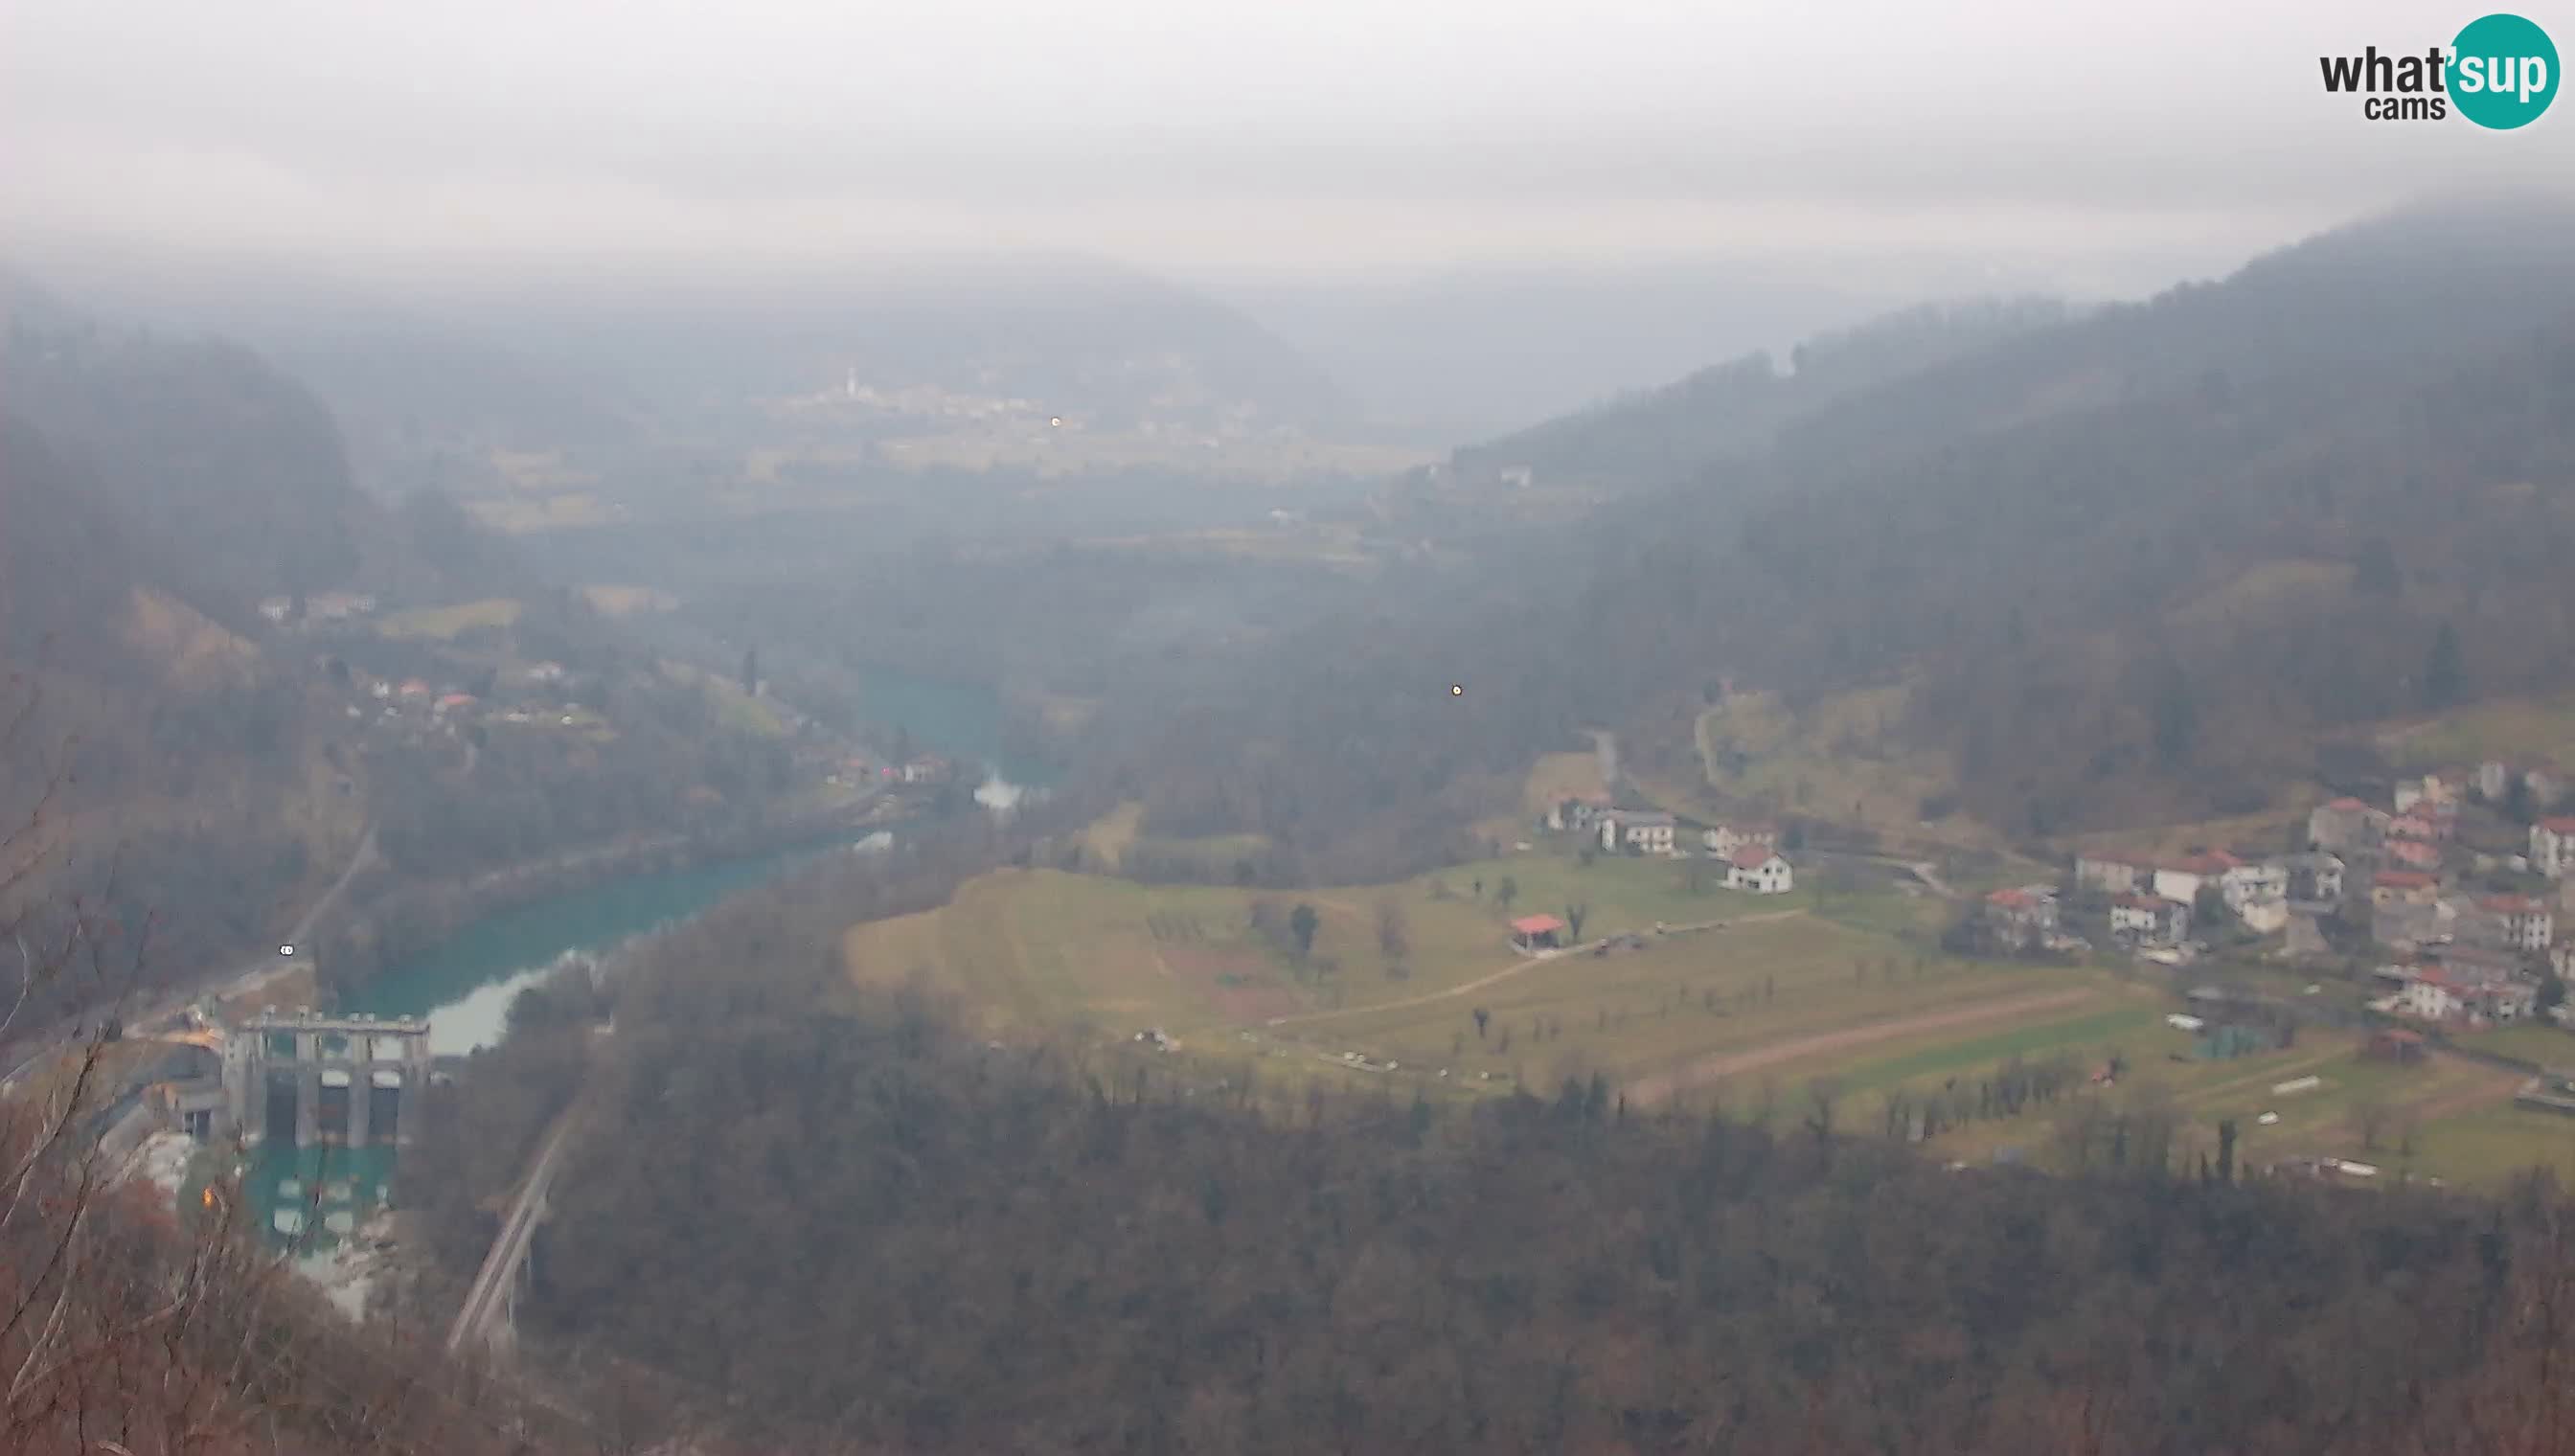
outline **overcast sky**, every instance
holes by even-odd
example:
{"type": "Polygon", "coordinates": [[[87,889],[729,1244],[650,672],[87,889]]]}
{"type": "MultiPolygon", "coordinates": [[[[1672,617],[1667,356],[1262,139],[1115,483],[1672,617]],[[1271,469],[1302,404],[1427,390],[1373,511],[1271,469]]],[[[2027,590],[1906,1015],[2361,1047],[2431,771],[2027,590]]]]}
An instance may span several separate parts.
{"type": "MultiPolygon", "coordinates": [[[[2322,94],[2315,57],[2364,47],[2420,52],[2481,11],[2414,0],[1945,0],[1532,4],[1509,0],[740,0],[699,6],[635,0],[0,0],[0,209],[22,240],[120,239],[401,256],[803,253],[960,246],[1082,249],[1197,275],[1682,252],[2044,251],[2072,257],[2146,249],[2235,255],[2444,184],[2575,178],[2575,101],[2514,134],[2450,123],[2365,122],[2356,99],[2322,94]]],[[[2575,58],[2575,3],[2523,7],[2575,58]]]]}

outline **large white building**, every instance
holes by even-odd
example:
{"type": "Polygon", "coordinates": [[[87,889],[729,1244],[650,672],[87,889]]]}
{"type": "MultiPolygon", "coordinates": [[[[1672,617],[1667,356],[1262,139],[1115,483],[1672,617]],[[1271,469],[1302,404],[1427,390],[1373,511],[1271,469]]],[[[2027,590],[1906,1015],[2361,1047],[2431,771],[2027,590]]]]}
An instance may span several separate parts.
{"type": "Polygon", "coordinates": [[[2223,877],[2247,867],[2241,859],[2223,850],[2215,850],[2160,863],[2155,869],[2152,888],[2155,895],[2186,904],[2193,903],[2201,887],[2222,882],[2223,877]]]}
{"type": "Polygon", "coordinates": [[[2500,918],[2505,941],[2514,948],[2533,953],[2549,950],[2553,937],[2553,914],[2546,901],[2531,896],[2500,894],[2487,897],[2480,902],[2480,908],[2500,918]]]}
{"type": "Polygon", "coordinates": [[[1617,810],[1603,820],[1601,831],[1601,847],[1614,850],[1623,847],[1637,852],[1668,854],[1674,846],[1675,820],[1668,812],[1640,810],[1617,810]]]}
{"type": "Polygon", "coordinates": [[[2530,859],[2533,870],[2551,878],[2563,878],[2575,864],[2575,817],[2553,816],[2540,818],[2530,829],[2530,859]]]}

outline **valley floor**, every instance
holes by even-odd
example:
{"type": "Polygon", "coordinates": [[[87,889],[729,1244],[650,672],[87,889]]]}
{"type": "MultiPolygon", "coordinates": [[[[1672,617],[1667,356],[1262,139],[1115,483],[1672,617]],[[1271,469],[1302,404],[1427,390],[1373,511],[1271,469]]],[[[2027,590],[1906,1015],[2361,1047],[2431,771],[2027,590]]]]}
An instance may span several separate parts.
{"type": "Polygon", "coordinates": [[[1784,1125],[1821,1116],[1857,1131],[1895,1120],[1897,1101],[1944,1097],[1952,1109],[1925,1149],[1948,1160],[2024,1159],[2061,1166],[2100,1153],[2085,1132],[2128,1114],[2165,1118],[2179,1158],[2215,1157],[2218,1121],[2235,1121],[2242,1166],[2327,1155],[2371,1162],[2389,1182],[2410,1175],[2492,1184],[2537,1161],[2575,1169],[2575,1123],[2511,1106],[2517,1075],[2458,1055],[2404,1068],[2364,1058],[2361,1031],[2302,1027],[2291,1045],[2222,1060],[2195,1060],[2194,1037],[2165,1023],[2186,987],[2153,968],[1972,961],[1937,950],[1946,904],[1919,886],[1895,882],[1760,897],[1711,887],[1681,859],[1569,855],[1540,847],[1388,884],[1293,891],[1167,885],[1049,869],[1001,869],[968,882],[945,908],[853,927],[843,949],[856,983],[927,986],[999,1038],[1075,1029],[1144,1057],[1163,1047],[1177,1067],[1288,1094],[1315,1081],[1376,1083],[1399,1097],[1472,1098],[1601,1078],[1632,1104],[1671,1102],[1784,1125]],[[1530,957],[1509,944],[1508,919],[1580,910],[1580,947],[1530,957]],[[2010,1114],[1975,1107],[1978,1086],[2051,1065],[2058,1086],[2010,1114]],[[1284,926],[1300,903],[1316,917],[1310,952],[1299,955],[1284,926]]]}

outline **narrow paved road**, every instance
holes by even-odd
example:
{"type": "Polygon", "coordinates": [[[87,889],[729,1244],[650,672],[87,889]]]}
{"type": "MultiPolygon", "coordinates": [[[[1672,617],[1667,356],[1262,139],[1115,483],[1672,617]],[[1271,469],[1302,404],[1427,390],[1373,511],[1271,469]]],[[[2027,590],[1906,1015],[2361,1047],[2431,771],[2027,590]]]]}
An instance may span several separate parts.
{"type": "MultiPolygon", "coordinates": [[[[250,993],[271,978],[296,970],[301,962],[268,948],[218,975],[199,980],[189,987],[169,990],[123,1019],[138,1030],[153,1028],[177,1015],[187,1003],[209,992],[228,998],[250,993]]],[[[29,1066],[118,1013],[122,998],[86,1008],[25,1040],[0,1078],[0,1092],[13,1088],[29,1066]]],[[[369,827],[340,875],[288,931],[282,943],[296,945],[300,952],[322,918],[336,906],[359,873],[378,860],[377,831],[369,827]]]]}

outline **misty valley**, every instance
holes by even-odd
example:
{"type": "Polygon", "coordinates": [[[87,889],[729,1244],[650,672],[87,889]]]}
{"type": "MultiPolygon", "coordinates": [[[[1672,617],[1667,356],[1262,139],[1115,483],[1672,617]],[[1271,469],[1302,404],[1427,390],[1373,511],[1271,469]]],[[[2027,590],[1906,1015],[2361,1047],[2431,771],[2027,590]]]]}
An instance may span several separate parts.
{"type": "Polygon", "coordinates": [[[0,1034],[0,1449],[40,1452],[1048,1452],[2542,1453],[2575,1451],[2575,213],[2561,196],[2507,190],[2280,227],[2220,267],[1879,240],[1849,257],[1530,261],[1393,272],[1156,270],[1070,247],[439,258],[30,242],[0,271],[0,963],[19,962],[0,1034]]]}

